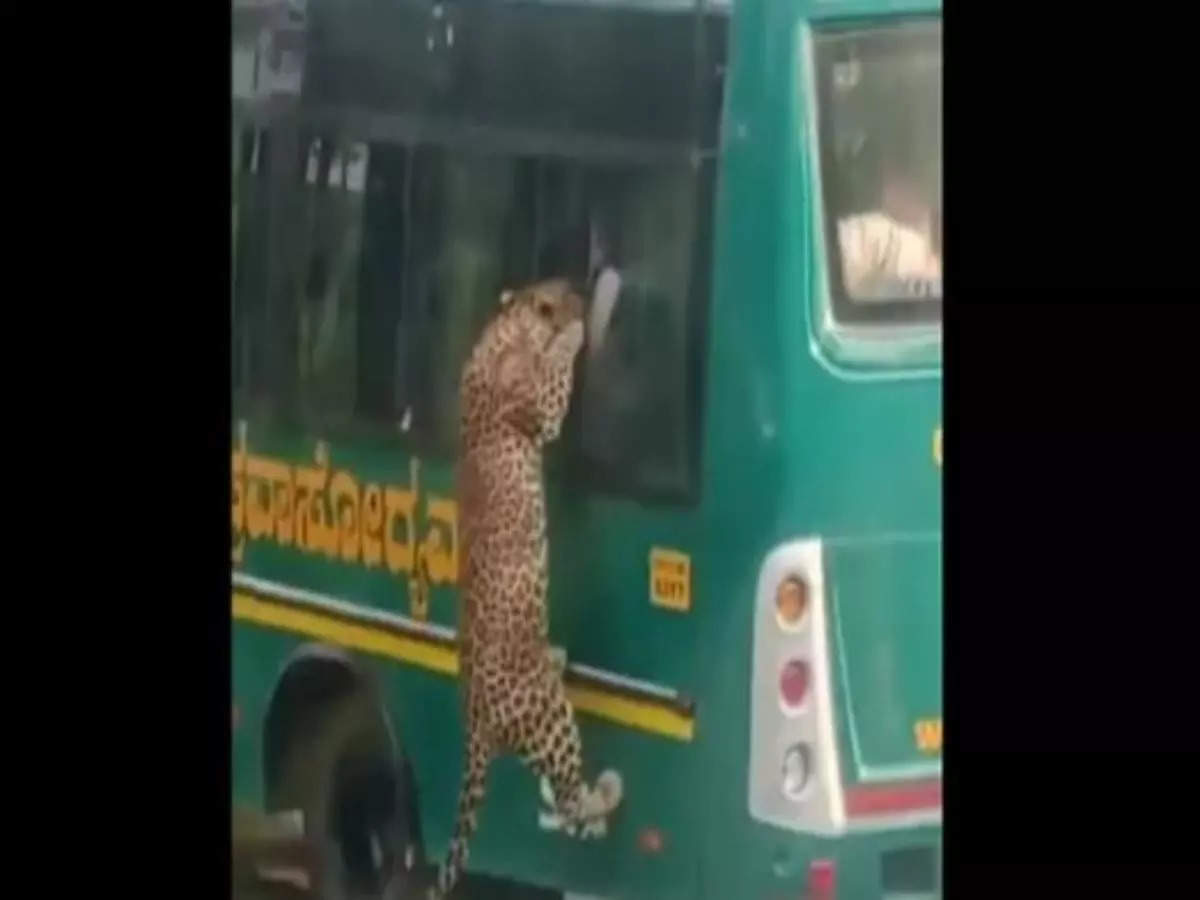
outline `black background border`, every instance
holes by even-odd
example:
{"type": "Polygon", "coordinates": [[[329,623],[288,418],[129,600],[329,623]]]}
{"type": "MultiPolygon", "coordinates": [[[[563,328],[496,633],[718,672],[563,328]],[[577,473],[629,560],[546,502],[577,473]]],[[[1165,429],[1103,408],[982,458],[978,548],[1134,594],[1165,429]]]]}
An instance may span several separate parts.
{"type": "MultiPolygon", "coordinates": [[[[1193,213],[1194,153],[1189,114],[1187,25],[1102,11],[950,4],[945,16],[946,125],[945,486],[945,896],[1182,896],[1195,892],[1195,871],[1122,869],[1119,864],[1193,860],[1197,791],[1195,574],[1198,447],[1193,213]]],[[[9,284],[33,318],[12,328],[11,421],[16,507],[39,510],[15,546],[12,587],[11,659],[9,744],[23,759],[10,763],[14,824],[51,851],[42,861],[34,848],[9,862],[54,892],[125,885],[150,896],[223,896],[229,885],[229,423],[228,294],[229,27],[225,8],[208,4],[150,12],[107,8],[49,23],[9,22],[13,121],[37,136],[37,164],[9,180],[14,209],[27,209],[9,284]]],[[[29,158],[16,139],[7,146],[10,165],[29,158]]]]}

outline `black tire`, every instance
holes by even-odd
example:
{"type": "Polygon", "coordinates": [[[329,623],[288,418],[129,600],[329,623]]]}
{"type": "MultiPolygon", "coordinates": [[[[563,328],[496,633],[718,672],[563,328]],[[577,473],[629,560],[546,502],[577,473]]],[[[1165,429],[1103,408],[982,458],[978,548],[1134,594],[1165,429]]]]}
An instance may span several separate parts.
{"type": "Polygon", "coordinates": [[[275,778],[269,779],[266,804],[269,811],[302,810],[305,831],[318,847],[317,895],[324,900],[384,900],[395,900],[408,894],[409,875],[424,858],[411,768],[395,747],[378,702],[364,690],[325,700],[319,707],[306,709],[301,723],[288,736],[275,778]]]}

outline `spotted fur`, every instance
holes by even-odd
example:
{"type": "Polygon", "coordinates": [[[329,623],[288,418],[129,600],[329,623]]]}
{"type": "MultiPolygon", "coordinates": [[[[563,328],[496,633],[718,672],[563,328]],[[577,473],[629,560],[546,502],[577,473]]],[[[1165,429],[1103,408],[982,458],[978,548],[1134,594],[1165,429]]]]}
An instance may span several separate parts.
{"type": "Polygon", "coordinates": [[[469,839],[475,830],[488,767],[496,755],[516,753],[539,776],[550,780],[558,813],[570,824],[608,812],[600,793],[589,791],[582,778],[580,734],[563,686],[561,662],[554,661],[549,644],[547,612],[548,548],[542,464],[543,446],[557,438],[570,401],[573,363],[583,341],[583,302],[562,280],[542,282],[502,296],[500,311],[486,327],[463,370],[461,381],[461,443],[458,476],[461,548],[460,672],[463,685],[466,729],[465,767],[452,840],[431,897],[444,896],[453,888],[467,860],[469,839]]]}

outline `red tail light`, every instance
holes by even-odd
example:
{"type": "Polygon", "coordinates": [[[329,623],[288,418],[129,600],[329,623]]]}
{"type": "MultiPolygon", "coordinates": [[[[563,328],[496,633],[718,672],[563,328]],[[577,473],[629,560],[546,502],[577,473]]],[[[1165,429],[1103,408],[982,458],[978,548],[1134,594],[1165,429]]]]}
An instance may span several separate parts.
{"type": "Polygon", "coordinates": [[[836,868],[833,860],[823,859],[825,860],[815,860],[810,864],[808,878],[808,900],[836,900],[836,868]]]}
{"type": "Polygon", "coordinates": [[[786,663],[780,674],[780,688],[781,696],[786,712],[798,712],[806,700],[811,679],[809,666],[805,661],[793,659],[786,663]]]}

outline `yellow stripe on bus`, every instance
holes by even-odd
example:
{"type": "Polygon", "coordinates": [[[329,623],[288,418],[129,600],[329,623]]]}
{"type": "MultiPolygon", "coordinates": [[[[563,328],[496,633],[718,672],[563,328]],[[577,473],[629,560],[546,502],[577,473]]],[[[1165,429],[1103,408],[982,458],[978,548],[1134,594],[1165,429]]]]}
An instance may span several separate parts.
{"type": "Polygon", "coordinates": [[[317,612],[305,610],[261,600],[248,594],[235,592],[233,596],[233,617],[269,627],[295,632],[361,651],[400,660],[452,676],[458,674],[458,658],[455,650],[430,642],[399,635],[393,632],[343,620],[317,612]]]}
{"type": "MultiPolygon", "coordinates": [[[[234,619],[301,634],[352,649],[397,660],[449,675],[458,673],[458,651],[426,640],[404,636],[388,630],[351,622],[316,611],[299,609],[235,591],[232,597],[232,615],[234,619]]],[[[688,742],[694,738],[694,721],[691,716],[656,704],[594,687],[568,684],[567,694],[576,710],[625,726],[688,742]]]]}
{"type": "Polygon", "coordinates": [[[694,738],[694,722],[692,718],[679,712],[612,692],[568,684],[566,688],[568,697],[576,710],[628,726],[689,742],[694,738]]]}

